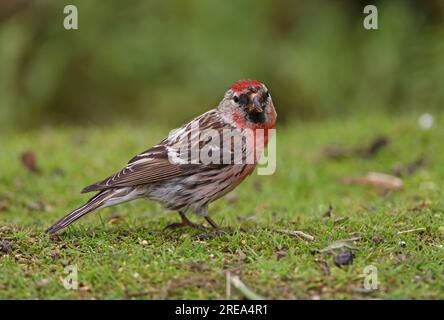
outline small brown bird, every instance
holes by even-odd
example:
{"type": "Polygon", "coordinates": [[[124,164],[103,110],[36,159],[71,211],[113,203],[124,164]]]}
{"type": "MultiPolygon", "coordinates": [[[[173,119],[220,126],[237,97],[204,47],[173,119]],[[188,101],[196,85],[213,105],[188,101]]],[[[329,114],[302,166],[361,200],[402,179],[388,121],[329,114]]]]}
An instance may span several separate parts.
{"type": "Polygon", "coordinates": [[[102,181],[83,188],[82,193],[97,191],[98,193],[85,204],[67,215],[45,231],[53,234],[66,227],[84,215],[98,209],[141,198],[145,198],[162,203],[166,209],[179,211],[182,222],[166,226],[172,228],[184,226],[201,227],[191,222],[185,215],[189,211],[204,217],[213,228],[219,229],[218,225],[208,216],[208,205],[234,189],[253,171],[262,152],[268,141],[270,129],[274,129],[277,115],[270,95],[265,85],[255,80],[240,80],[233,84],[217,107],[197,117],[175,131],[155,146],[131,159],[125,168],[102,181]],[[197,161],[189,155],[197,150],[201,151],[205,149],[207,156],[216,161],[197,161]],[[239,136],[243,144],[237,149],[230,143],[226,146],[225,142],[234,140],[239,136]],[[209,139],[204,136],[206,132],[220,134],[222,141],[216,137],[209,139]],[[252,132],[254,139],[246,139],[245,131],[252,132]],[[240,151],[240,162],[236,161],[236,151],[240,151]],[[193,139],[197,127],[199,139],[193,139]],[[263,136],[256,133],[264,132],[263,136]],[[253,161],[248,161],[252,156],[253,161]]]}

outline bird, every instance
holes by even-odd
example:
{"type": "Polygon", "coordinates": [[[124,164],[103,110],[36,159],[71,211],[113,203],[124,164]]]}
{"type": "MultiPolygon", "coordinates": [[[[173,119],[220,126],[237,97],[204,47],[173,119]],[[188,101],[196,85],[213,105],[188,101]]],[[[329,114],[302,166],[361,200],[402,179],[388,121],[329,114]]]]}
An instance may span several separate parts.
{"type": "Polygon", "coordinates": [[[208,205],[236,188],[243,180],[253,172],[263,151],[275,129],[277,114],[267,87],[257,80],[244,79],[235,82],[226,92],[218,106],[204,113],[171,132],[168,136],[155,146],[133,157],[123,169],[103,180],[85,187],[80,193],[97,192],[91,199],[59,220],[44,232],[51,234],[55,234],[85,215],[97,210],[141,198],[160,202],[165,209],[178,211],[182,222],[169,224],[165,228],[173,229],[187,226],[198,228],[203,226],[189,221],[187,214],[191,212],[204,218],[213,229],[221,230],[218,224],[208,216],[208,205]],[[196,160],[190,156],[195,148],[206,148],[206,155],[215,161],[196,160]],[[204,132],[216,133],[222,136],[222,141],[216,137],[200,138],[204,132]],[[242,144],[236,149],[235,143],[225,146],[225,142],[230,142],[240,137],[242,144]],[[240,154],[240,161],[236,161],[236,152],[240,154]],[[200,139],[195,139],[197,134],[200,139]]]}

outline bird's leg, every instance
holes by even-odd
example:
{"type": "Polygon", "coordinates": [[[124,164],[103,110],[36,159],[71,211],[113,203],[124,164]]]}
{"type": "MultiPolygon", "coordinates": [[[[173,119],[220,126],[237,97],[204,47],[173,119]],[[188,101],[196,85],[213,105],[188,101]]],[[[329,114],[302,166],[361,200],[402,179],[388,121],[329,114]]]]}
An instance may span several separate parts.
{"type": "Polygon", "coordinates": [[[213,228],[214,232],[212,233],[205,233],[197,235],[196,238],[201,239],[210,239],[216,237],[225,237],[226,234],[225,231],[220,228],[212,219],[207,216],[204,216],[205,219],[210,225],[213,228]]]}
{"type": "Polygon", "coordinates": [[[199,229],[203,229],[203,226],[196,224],[190,221],[183,212],[179,211],[180,217],[181,215],[182,222],[178,223],[174,223],[167,225],[164,229],[164,230],[169,229],[175,229],[183,227],[190,227],[199,229]]]}
{"type": "Polygon", "coordinates": [[[210,217],[206,216],[204,217],[206,221],[210,224],[212,228],[218,231],[221,231],[221,229],[210,217]]]}

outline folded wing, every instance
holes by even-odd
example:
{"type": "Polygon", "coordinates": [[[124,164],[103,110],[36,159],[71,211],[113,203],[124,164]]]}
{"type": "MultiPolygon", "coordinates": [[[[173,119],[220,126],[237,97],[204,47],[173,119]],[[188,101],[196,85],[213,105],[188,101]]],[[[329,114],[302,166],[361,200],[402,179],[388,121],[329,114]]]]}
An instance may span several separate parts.
{"type": "Polygon", "coordinates": [[[211,110],[178,129],[172,134],[157,145],[152,148],[141,153],[130,160],[127,166],[120,171],[99,182],[86,187],[82,191],[82,193],[105,190],[110,188],[134,186],[148,184],[162,181],[177,177],[187,176],[197,172],[202,172],[223,167],[223,164],[211,164],[193,163],[189,161],[181,162],[183,154],[187,155],[191,155],[191,148],[200,148],[206,144],[210,144],[215,151],[220,147],[220,143],[214,143],[214,141],[202,141],[198,140],[193,143],[192,136],[200,132],[194,133],[192,129],[193,122],[199,124],[201,130],[207,128],[222,128],[215,125],[218,121],[216,110],[211,110]],[[186,142],[185,152],[183,153],[182,143],[186,142]],[[187,136],[190,139],[182,139],[187,136]],[[191,141],[190,145],[186,141],[191,141]]]}
{"type": "Polygon", "coordinates": [[[176,164],[169,161],[168,154],[168,149],[164,146],[158,145],[131,159],[127,166],[115,174],[97,183],[91,185],[83,189],[81,193],[104,190],[109,188],[133,186],[152,183],[184,175],[190,172],[191,167],[187,164],[176,164]]]}

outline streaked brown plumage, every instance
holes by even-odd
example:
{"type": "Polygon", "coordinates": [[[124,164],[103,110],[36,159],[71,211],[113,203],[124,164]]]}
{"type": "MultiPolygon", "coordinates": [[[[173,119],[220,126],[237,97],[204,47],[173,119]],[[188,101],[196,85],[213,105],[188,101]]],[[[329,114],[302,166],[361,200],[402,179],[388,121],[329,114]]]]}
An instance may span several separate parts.
{"type": "MultiPolygon", "coordinates": [[[[224,130],[230,130],[241,137],[244,130],[253,130],[262,129],[266,131],[264,146],[268,141],[268,129],[275,128],[276,113],[271,99],[265,86],[260,82],[253,80],[242,80],[235,83],[226,93],[218,107],[207,112],[189,122],[178,129],[157,145],[141,153],[130,160],[127,166],[115,174],[97,183],[90,185],[83,189],[82,193],[97,191],[98,193],[85,204],[72,212],[45,231],[52,234],[62,229],[89,212],[139,198],[145,198],[161,202],[168,209],[179,211],[183,223],[170,226],[193,225],[186,217],[185,213],[190,211],[204,217],[214,228],[218,227],[208,216],[208,205],[232,190],[244,180],[254,170],[256,163],[256,152],[262,152],[256,144],[257,140],[253,141],[253,146],[242,144],[242,163],[189,163],[183,163],[171,161],[172,157],[178,157],[180,153],[177,142],[194,134],[193,127],[199,127],[200,132],[210,128],[220,133],[224,130]],[[246,163],[245,158],[254,151],[254,163],[246,163]]],[[[212,140],[207,141],[197,140],[198,145],[191,143],[187,149],[209,147],[212,153],[224,144],[217,144],[212,140]]],[[[219,150],[228,152],[231,156],[235,154],[233,150],[219,150]]]]}

